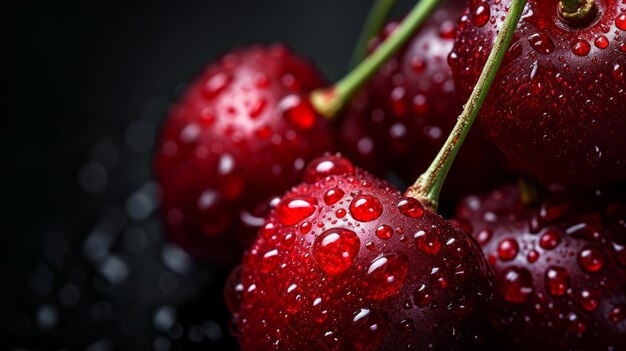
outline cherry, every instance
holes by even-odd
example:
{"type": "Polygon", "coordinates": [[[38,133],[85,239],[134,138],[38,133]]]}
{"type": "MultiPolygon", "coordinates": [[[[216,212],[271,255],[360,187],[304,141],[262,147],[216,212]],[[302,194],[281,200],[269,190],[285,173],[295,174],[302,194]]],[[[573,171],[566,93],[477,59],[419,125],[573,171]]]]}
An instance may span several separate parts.
{"type": "Polygon", "coordinates": [[[424,206],[416,199],[404,196],[393,186],[352,165],[347,159],[337,156],[326,156],[312,162],[303,173],[305,181],[284,195],[274,207],[251,248],[244,255],[242,267],[234,272],[225,294],[236,323],[236,332],[243,350],[359,350],[476,349],[482,340],[482,306],[489,301],[491,295],[486,266],[476,243],[467,235],[424,206]]]}
{"type": "Polygon", "coordinates": [[[256,46],[234,50],[208,66],[183,93],[181,99],[172,109],[163,127],[155,158],[156,175],[161,186],[163,214],[170,238],[194,255],[223,263],[232,262],[251,241],[262,219],[263,202],[271,196],[282,193],[297,181],[306,162],[331,148],[330,133],[324,119],[319,117],[308,101],[308,93],[322,85],[324,81],[310,64],[280,45],[256,46]]]}
{"type": "Polygon", "coordinates": [[[522,205],[518,188],[514,186],[503,186],[487,195],[466,197],[460,204],[456,216],[458,223],[469,231],[480,244],[496,279],[496,306],[492,311],[492,321],[502,343],[498,349],[535,350],[594,350],[621,349],[626,343],[626,318],[623,313],[626,307],[626,199],[625,192],[561,193],[548,196],[542,202],[532,205],[522,205]]]}
{"type": "MultiPolygon", "coordinates": [[[[581,2],[569,0],[529,0],[523,19],[518,25],[516,36],[490,93],[482,108],[479,122],[488,139],[505,153],[510,166],[539,178],[545,183],[556,182],[567,185],[597,185],[620,182],[626,179],[626,102],[626,8],[622,0],[586,0],[581,2]],[[589,11],[582,11],[578,18],[562,8],[572,5],[576,8],[589,3],[593,4],[589,11]]],[[[459,22],[459,32],[449,61],[459,90],[463,96],[468,96],[476,81],[511,1],[507,0],[472,0],[459,22]]]]}
{"type": "MultiPolygon", "coordinates": [[[[443,144],[462,111],[462,102],[458,98],[447,61],[447,57],[453,47],[456,29],[456,22],[465,5],[465,1],[453,0],[444,3],[414,35],[401,51],[387,62],[362,90],[341,118],[340,133],[345,142],[338,144],[339,149],[358,165],[381,175],[390,170],[396,173],[403,181],[411,182],[426,168],[443,144]]],[[[485,142],[479,132],[475,131],[470,134],[449,176],[443,197],[455,201],[467,191],[485,188],[495,180],[499,174],[496,160],[499,156],[494,148],[485,142]]],[[[398,22],[390,22],[381,35],[370,42],[372,50],[397,27],[398,22]]]]}

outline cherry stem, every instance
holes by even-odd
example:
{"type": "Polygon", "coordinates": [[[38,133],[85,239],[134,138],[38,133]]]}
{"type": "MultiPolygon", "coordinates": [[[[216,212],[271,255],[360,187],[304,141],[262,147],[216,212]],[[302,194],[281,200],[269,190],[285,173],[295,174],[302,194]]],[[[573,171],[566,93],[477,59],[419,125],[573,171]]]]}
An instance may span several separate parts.
{"type": "Polygon", "coordinates": [[[443,0],[421,0],[411,11],[398,27],[394,31],[373,53],[365,58],[359,65],[333,86],[326,88],[313,91],[310,98],[312,104],[317,111],[328,119],[332,119],[344,107],[363,84],[407,41],[421,24],[426,21],[430,14],[443,0]]]}
{"type": "Polygon", "coordinates": [[[355,68],[367,55],[369,41],[378,34],[383,26],[391,9],[395,3],[395,0],[376,0],[370,9],[351,59],[350,68],[355,68]]]}
{"type": "Polygon", "coordinates": [[[436,211],[442,186],[455,158],[463,143],[483,103],[494,80],[512,39],[516,28],[524,9],[527,0],[513,0],[507,15],[498,34],[482,72],[463,111],[459,117],[456,124],[445,143],[432,163],[429,167],[406,192],[404,196],[416,198],[424,205],[436,211]]]}
{"type": "Polygon", "coordinates": [[[561,20],[571,25],[582,25],[591,21],[596,12],[596,4],[595,0],[561,0],[558,5],[558,9],[557,14],[561,20]]]}

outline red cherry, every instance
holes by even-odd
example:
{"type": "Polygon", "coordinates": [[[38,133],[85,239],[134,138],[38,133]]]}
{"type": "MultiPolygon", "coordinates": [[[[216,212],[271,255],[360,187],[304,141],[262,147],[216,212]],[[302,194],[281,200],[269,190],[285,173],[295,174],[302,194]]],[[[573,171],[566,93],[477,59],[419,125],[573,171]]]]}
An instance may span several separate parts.
{"type": "Polygon", "coordinates": [[[623,191],[590,194],[570,193],[551,195],[540,204],[529,206],[522,205],[517,187],[505,186],[485,196],[472,196],[465,199],[457,209],[457,221],[469,224],[474,237],[478,239],[485,255],[491,258],[489,262],[496,279],[496,305],[492,311],[492,323],[501,340],[500,349],[527,350],[596,350],[619,349],[626,344],[626,321],[620,321],[619,314],[626,301],[626,262],[620,261],[621,249],[626,243],[626,213],[616,209],[625,207],[623,191]],[[502,257],[498,254],[504,242],[512,242],[519,248],[519,255],[502,257]],[[550,220],[537,220],[546,215],[546,208],[561,209],[549,216],[550,220]],[[492,233],[485,239],[484,232],[492,233]],[[589,235],[590,231],[598,235],[589,235]]]}
{"type": "MultiPolygon", "coordinates": [[[[465,4],[463,0],[450,0],[440,7],[396,56],[389,60],[370,81],[340,118],[340,131],[343,142],[337,147],[358,165],[381,175],[390,170],[398,174],[403,181],[412,182],[425,170],[444,143],[462,110],[462,103],[456,96],[456,92],[447,59],[454,42],[455,24],[465,4]]],[[[466,192],[486,187],[493,182],[498,173],[495,150],[484,142],[480,133],[471,132],[456,160],[443,192],[444,200],[456,200],[466,192]]],[[[380,37],[373,41],[372,49],[397,27],[398,22],[391,22],[380,37]]]]}
{"type": "MultiPolygon", "coordinates": [[[[218,62],[209,65],[185,91],[165,122],[155,156],[155,169],[162,191],[163,213],[170,238],[194,255],[223,263],[233,262],[249,244],[262,219],[264,207],[262,203],[271,196],[282,193],[298,180],[307,161],[330,149],[330,135],[325,121],[315,113],[308,101],[308,93],[321,86],[323,82],[319,75],[308,62],[278,44],[269,47],[257,46],[236,50],[227,54],[218,62]]],[[[299,221],[316,204],[306,205],[306,199],[299,199],[290,204],[290,210],[280,209],[285,221],[299,221]]]]}
{"type": "MultiPolygon", "coordinates": [[[[507,157],[509,166],[537,177],[545,183],[557,182],[566,185],[586,186],[616,183],[626,179],[626,104],[626,50],[626,32],[622,25],[626,10],[622,0],[594,0],[597,9],[587,21],[572,25],[558,15],[559,0],[529,0],[513,41],[493,86],[482,108],[478,123],[486,135],[507,157]]],[[[460,28],[450,60],[455,79],[462,97],[468,97],[477,80],[510,5],[511,0],[472,0],[459,23],[460,28]],[[490,22],[476,21],[479,8],[489,7],[490,22]]]]}
{"type": "Polygon", "coordinates": [[[428,345],[434,349],[476,349],[481,343],[483,307],[490,299],[486,267],[478,247],[470,237],[454,227],[438,215],[425,208],[415,199],[403,197],[393,186],[351,165],[345,158],[326,156],[323,160],[342,167],[318,167],[320,160],[314,160],[307,169],[307,176],[320,181],[298,185],[281,198],[281,202],[266,219],[276,229],[271,238],[261,234],[244,256],[241,272],[236,271],[226,290],[226,297],[238,327],[238,337],[242,350],[384,350],[424,349],[428,345]],[[282,203],[290,203],[295,198],[315,199],[313,214],[294,223],[285,224],[280,217],[282,203]],[[269,271],[264,261],[269,252],[273,258],[276,251],[278,258],[269,271]],[[331,191],[341,195],[338,200],[326,201],[331,191]],[[310,229],[302,231],[304,223],[309,223],[310,229]],[[342,209],[344,216],[336,215],[342,209]],[[335,169],[329,176],[328,169],[335,169]]]}

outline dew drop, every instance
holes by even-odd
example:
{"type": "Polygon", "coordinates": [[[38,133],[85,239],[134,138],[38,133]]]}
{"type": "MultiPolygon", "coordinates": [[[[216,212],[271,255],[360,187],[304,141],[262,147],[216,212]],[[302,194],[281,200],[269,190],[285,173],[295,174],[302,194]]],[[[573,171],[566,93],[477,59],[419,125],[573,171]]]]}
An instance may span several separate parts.
{"type": "Polygon", "coordinates": [[[344,209],[338,209],[335,214],[337,218],[341,218],[345,217],[346,213],[346,210],[344,209]]]}
{"type": "Polygon", "coordinates": [[[430,255],[434,255],[438,253],[441,248],[441,244],[438,235],[439,233],[435,230],[431,230],[427,231],[419,230],[414,236],[415,242],[419,250],[424,253],[430,255]]]}
{"type": "Polygon", "coordinates": [[[615,305],[611,310],[609,314],[609,318],[612,323],[616,324],[620,323],[626,319],[626,307],[623,305],[615,305]]]}
{"type": "Polygon", "coordinates": [[[544,54],[550,54],[555,48],[554,44],[551,39],[547,34],[543,33],[537,33],[528,37],[528,40],[532,48],[539,53],[544,54]]]}
{"type": "Polygon", "coordinates": [[[283,301],[286,308],[287,312],[292,313],[296,313],[301,309],[302,305],[302,299],[301,290],[297,284],[291,284],[287,287],[286,292],[283,296],[284,301],[283,301]]]}
{"type": "Polygon", "coordinates": [[[368,297],[375,300],[382,300],[394,294],[401,289],[407,276],[409,268],[409,262],[405,254],[401,252],[384,254],[375,259],[369,266],[364,274],[363,286],[368,297]]]}
{"type": "Polygon", "coordinates": [[[296,95],[288,95],[281,100],[278,105],[283,117],[287,119],[291,124],[300,129],[309,129],[315,125],[317,116],[314,110],[308,101],[296,95]]]}
{"type": "Polygon", "coordinates": [[[504,299],[509,302],[519,304],[525,302],[533,292],[532,277],[530,273],[527,269],[518,267],[509,267],[502,272],[502,291],[504,299]]]}
{"type": "Polygon", "coordinates": [[[393,229],[390,227],[386,225],[380,225],[376,230],[376,235],[381,239],[385,240],[391,238],[393,234],[393,229]]]}
{"type": "Polygon", "coordinates": [[[589,290],[585,289],[583,289],[580,293],[580,303],[583,309],[587,311],[591,311],[595,310],[598,306],[599,304],[599,300],[597,294],[589,290]]]}
{"type": "Polygon", "coordinates": [[[265,253],[262,257],[259,263],[259,270],[264,273],[270,273],[275,269],[278,264],[280,256],[279,255],[278,250],[274,249],[265,253]]]}
{"type": "Polygon", "coordinates": [[[419,307],[423,308],[428,306],[432,303],[434,296],[434,292],[431,286],[425,284],[421,284],[418,288],[415,289],[414,294],[414,303],[419,307]]]}
{"type": "Polygon", "coordinates": [[[313,257],[318,266],[325,272],[332,275],[340,274],[350,268],[353,262],[360,250],[360,240],[354,231],[341,228],[333,228],[325,231],[315,239],[312,250],[313,257]]]}
{"type": "Polygon", "coordinates": [[[548,268],[545,275],[545,285],[549,293],[554,296],[563,296],[566,292],[569,287],[569,276],[568,272],[564,269],[560,267],[553,267],[548,268]]]}
{"type": "Polygon", "coordinates": [[[249,116],[254,119],[258,117],[264,112],[267,105],[267,100],[263,98],[254,101],[251,105],[249,111],[249,116]]]}
{"type": "Polygon", "coordinates": [[[356,312],[348,331],[348,337],[356,350],[365,351],[371,351],[377,349],[381,344],[388,331],[388,318],[381,312],[380,312],[366,308],[363,308],[356,312]]]}
{"type": "Polygon", "coordinates": [[[418,200],[411,198],[405,198],[398,203],[398,208],[401,213],[406,216],[414,218],[419,218],[423,216],[424,210],[423,206],[418,200]]]}
{"type": "Polygon", "coordinates": [[[277,211],[277,216],[281,223],[285,225],[293,225],[298,223],[312,215],[315,211],[317,201],[314,197],[296,196],[284,200],[279,203],[276,209],[277,211]]]}
{"type": "Polygon", "coordinates": [[[519,251],[519,246],[516,240],[509,238],[510,239],[505,239],[500,242],[497,249],[498,255],[501,260],[505,261],[509,261],[515,258],[519,251]]]}
{"type": "Polygon", "coordinates": [[[615,23],[616,27],[622,30],[626,30],[626,14],[622,14],[616,18],[615,23]]]}
{"type": "Polygon", "coordinates": [[[230,74],[222,73],[217,73],[208,79],[204,85],[203,90],[205,97],[209,98],[213,98],[224,90],[229,84],[231,80],[230,74]]]}
{"type": "Polygon", "coordinates": [[[383,207],[379,200],[374,197],[370,195],[357,195],[353,200],[350,205],[349,210],[354,219],[363,222],[369,222],[375,220],[381,216],[383,211],[383,207]]]}
{"type": "Polygon", "coordinates": [[[483,229],[476,235],[476,239],[477,241],[480,245],[484,245],[487,243],[488,243],[492,236],[492,230],[490,229],[483,229]]]}
{"type": "Polygon", "coordinates": [[[350,161],[345,158],[338,156],[324,156],[326,157],[321,157],[314,160],[306,167],[303,177],[304,181],[311,184],[323,179],[329,176],[334,175],[348,174],[350,175],[354,174],[354,167],[350,161]]]}
{"type": "Polygon", "coordinates": [[[320,341],[322,349],[326,351],[334,351],[339,350],[340,346],[340,341],[335,332],[331,331],[326,331],[328,332],[325,332],[320,341]]]}
{"type": "Polygon", "coordinates": [[[556,232],[551,230],[547,230],[541,237],[539,243],[540,247],[541,247],[546,250],[551,250],[557,247],[559,244],[561,240],[559,233],[556,232]]]}
{"type": "Polygon", "coordinates": [[[609,42],[605,35],[599,35],[594,41],[595,46],[601,49],[604,49],[608,47],[609,46],[609,42]]]}
{"type": "Polygon", "coordinates": [[[324,202],[328,205],[332,205],[336,203],[340,200],[342,199],[345,194],[345,193],[342,189],[338,188],[332,188],[325,192],[324,197],[324,202]]]}
{"type": "Polygon", "coordinates": [[[572,47],[572,51],[575,55],[580,56],[585,56],[589,53],[591,48],[590,44],[586,41],[582,40],[577,40],[572,47]]]}
{"type": "Polygon", "coordinates": [[[479,5],[475,9],[473,18],[473,22],[476,26],[481,27],[488,23],[490,16],[491,18],[490,11],[490,6],[486,3],[484,2],[479,5]]]}
{"type": "Polygon", "coordinates": [[[602,269],[604,262],[604,256],[601,250],[597,247],[587,245],[581,250],[578,255],[578,263],[581,268],[588,272],[597,272],[602,269]]]}

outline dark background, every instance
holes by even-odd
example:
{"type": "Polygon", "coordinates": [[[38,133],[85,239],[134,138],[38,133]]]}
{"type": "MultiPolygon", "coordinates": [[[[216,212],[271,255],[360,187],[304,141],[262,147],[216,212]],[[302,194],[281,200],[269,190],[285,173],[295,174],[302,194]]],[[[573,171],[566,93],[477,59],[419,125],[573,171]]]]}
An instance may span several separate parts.
{"type": "MultiPolygon", "coordinates": [[[[155,184],[151,180],[151,149],[169,104],[196,72],[223,52],[243,43],[282,41],[314,60],[331,81],[343,75],[371,0],[235,0],[223,1],[211,0],[159,1],[4,1],[0,18],[2,34],[1,74],[4,89],[0,101],[7,126],[1,127],[3,192],[0,261],[0,350],[178,350],[182,349],[227,350],[237,349],[228,332],[227,313],[222,301],[222,285],[228,274],[225,270],[197,263],[177,248],[164,242],[159,218],[155,184]]],[[[400,1],[396,14],[409,8],[411,1],[400,1]]]]}

